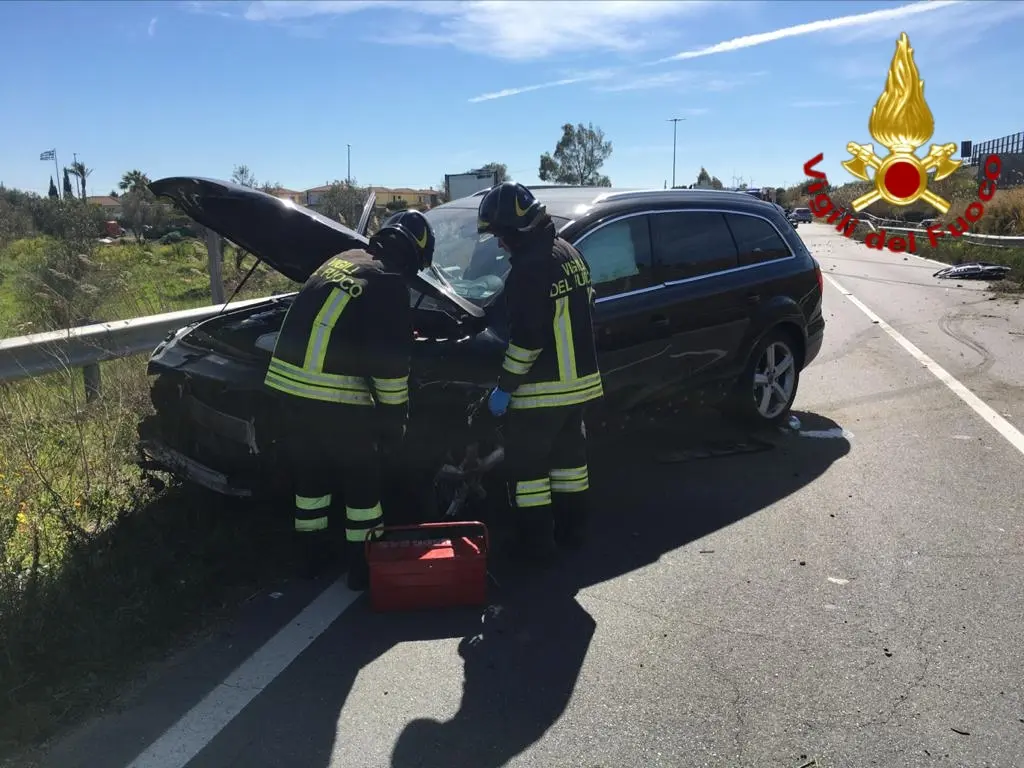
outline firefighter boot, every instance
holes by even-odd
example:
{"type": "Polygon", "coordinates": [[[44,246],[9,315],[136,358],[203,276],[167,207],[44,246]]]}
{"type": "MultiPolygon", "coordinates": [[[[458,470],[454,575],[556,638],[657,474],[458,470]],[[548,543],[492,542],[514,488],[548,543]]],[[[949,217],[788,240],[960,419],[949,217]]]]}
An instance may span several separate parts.
{"type": "Polygon", "coordinates": [[[586,539],[587,527],[589,519],[589,510],[587,500],[587,492],[553,494],[555,510],[554,539],[558,546],[570,550],[578,550],[584,546],[586,539]]]}
{"type": "Polygon", "coordinates": [[[538,509],[518,509],[514,512],[518,517],[515,537],[511,554],[515,559],[541,565],[550,563],[557,555],[557,549],[554,538],[554,528],[551,507],[545,507],[538,509]]]}
{"type": "Polygon", "coordinates": [[[294,534],[297,546],[298,568],[302,579],[317,579],[323,572],[330,560],[330,548],[326,530],[322,531],[298,532],[294,534]]]}
{"type": "Polygon", "coordinates": [[[349,542],[347,549],[348,570],[347,577],[347,587],[353,591],[366,591],[369,586],[369,572],[364,543],[349,542]]]}

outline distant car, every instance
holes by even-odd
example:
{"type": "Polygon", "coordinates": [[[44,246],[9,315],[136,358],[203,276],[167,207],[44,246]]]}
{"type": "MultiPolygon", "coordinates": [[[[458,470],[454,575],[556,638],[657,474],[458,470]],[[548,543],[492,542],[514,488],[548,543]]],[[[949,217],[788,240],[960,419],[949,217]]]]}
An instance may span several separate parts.
{"type": "MultiPolygon", "coordinates": [[[[698,394],[712,398],[759,427],[783,423],[795,400],[801,370],[817,356],[823,341],[822,276],[819,266],[776,206],[736,192],[697,190],[632,190],[574,187],[535,188],[562,235],[582,252],[596,290],[595,330],[605,393],[603,408],[619,414],[640,406],[698,394]]],[[[279,329],[294,293],[221,314],[178,330],[157,347],[149,360],[155,414],[139,426],[143,466],[156,467],[228,495],[255,496],[289,479],[279,451],[279,438],[287,427],[262,383],[279,329]]],[[[409,440],[418,461],[437,477],[445,465],[458,466],[467,452],[466,408],[487,393],[501,367],[507,334],[504,286],[510,263],[494,237],[476,233],[479,196],[473,195],[425,211],[437,237],[433,268],[421,272],[411,296],[414,323],[409,440]]],[[[151,183],[153,193],[173,199],[190,217],[236,243],[299,284],[338,251],[367,246],[365,235],[313,212],[252,189],[220,181],[192,178],[168,178],[151,183]]]]}
{"type": "Polygon", "coordinates": [[[792,214],[792,218],[795,222],[802,223],[811,223],[813,219],[812,211],[808,208],[795,208],[792,214]]]}
{"type": "Polygon", "coordinates": [[[934,218],[924,219],[919,224],[919,228],[926,229],[931,226],[937,226],[941,225],[941,220],[934,218]]]}

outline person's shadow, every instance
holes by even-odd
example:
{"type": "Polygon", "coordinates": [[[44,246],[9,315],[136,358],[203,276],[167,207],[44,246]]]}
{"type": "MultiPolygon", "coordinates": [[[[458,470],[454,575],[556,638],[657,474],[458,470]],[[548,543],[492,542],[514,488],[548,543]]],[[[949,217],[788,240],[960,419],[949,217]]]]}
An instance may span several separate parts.
{"type": "MultiPolygon", "coordinates": [[[[364,598],[346,612],[191,763],[189,768],[243,764],[250,768],[269,766],[385,765],[390,733],[399,733],[389,755],[392,768],[498,768],[532,746],[561,718],[570,701],[597,626],[575,597],[580,591],[657,561],[661,556],[768,507],[817,479],[851,448],[839,425],[815,414],[798,414],[805,437],[794,431],[768,437],[773,446],[759,453],[729,455],[730,434],[714,416],[702,424],[688,413],[661,415],[654,421],[592,443],[590,464],[594,511],[588,547],[545,570],[513,565],[497,552],[490,565],[493,578],[487,608],[407,613],[372,613],[364,598]],[[464,680],[460,708],[446,721],[424,718],[417,712],[435,685],[438,699],[445,700],[453,671],[442,654],[404,653],[400,656],[411,668],[379,663],[389,651],[404,643],[459,638],[464,680]],[[710,445],[716,457],[700,459],[682,449],[710,445]],[[343,709],[354,687],[361,703],[357,712],[343,709]]],[[[492,530],[500,546],[501,530],[492,530]]]]}
{"type": "Polygon", "coordinates": [[[391,757],[392,768],[501,767],[539,740],[568,706],[597,624],[576,600],[577,592],[652,563],[673,550],[770,506],[818,478],[851,448],[838,424],[814,414],[798,414],[799,431],[769,436],[767,440],[754,441],[714,414],[666,414],[624,434],[612,434],[591,447],[591,481],[596,512],[587,549],[542,572],[510,565],[499,558],[494,566],[503,587],[494,591],[497,610],[485,611],[478,635],[461,642],[465,679],[462,703],[457,713],[446,722],[418,718],[407,725],[397,740],[391,757]],[[748,453],[730,453],[730,447],[744,446],[748,453]],[[801,438],[800,431],[820,439],[801,438]]]}

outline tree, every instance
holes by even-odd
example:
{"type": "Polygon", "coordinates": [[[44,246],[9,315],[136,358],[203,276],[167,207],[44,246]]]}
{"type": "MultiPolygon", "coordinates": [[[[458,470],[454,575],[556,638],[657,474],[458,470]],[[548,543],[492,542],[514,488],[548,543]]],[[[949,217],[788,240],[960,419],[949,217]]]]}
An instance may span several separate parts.
{"type": "Polygon", "coordinates": [[[93,171],[93,169],[87,168],[83,162],[79,161],[74,161],[71,167],[71,174],[76,177],[76,181],[79,191],[79,195],[80,199],[85,200],[87,196],[87,191],[86,182],[87,178],[93,171]]]}
{"type": "Polygon", "coordinates": [[[702,166],[698,175],[696,183],[698,187],[705,187],[710,186],[712,180],[710,175],[704,167],[702,166]]]}
{"type": "Polygon", "coordinates": [[[63,170],[63,192],[65,200],[69,200],[74,199],[74,194],[69,175],[69,170],[66,166],[63,170]]]}
{"type": "Polygon", "coordinates": [[[150,190],[143,185],[124,194],[121,198],[121,222],[124,227],[133,234],[138,242],[143,242],[147,228],[157,228],[166,220],[167,210],[164,205],[158,203],[150,190]]]}
{"type": "Polygon", "coordinates": [[[282,188],[280,182],[265,182],[259,185],[259,189],[264,192],[268,194],[274,194],[282,188]]]}
{"type": "Polygon", "coordinates": [[[254,188],[257,186],[257,180],[247,165],[246,164],[236,165],[231,177],[232,182],[239,185],[254,188]]]}
{"type": "Polygon", "coordinates": [[[562,126],[563,134],[557,145],[553,154],[545,153],[541,156],[538,176],[543,181],[582,186],[612,186],[609,178],[599,173],[600,169],[612,152],[612,142],[605,140],[603,131],[592,124],[585,126],[581,123],[576,126],[567,123],[562,126]]]}
{"type": "Polygon", "coordinates": [[[714,176],[709,180],[712,188],[720,190],[724,188],[724,185],[718,177],[714,176]]]}
{"type": "Polygon", "coordinates": [[[370,190],[366,187],[359,187],[354,180],[344,182],[336,180],[329,187],[320,198],[316,206],[318,212],[327,217],[353,228],[357,225],[370,190]]]}
{"type": "Polygon", "coordinates": [[[146,187],[150,182],[149,177],[144,173],[136,168],[123,174],[121,181],[119,183],[119,188],[125,192],[134,192],[146,187]]]}
{"type": "Polygon", "coordinates": [[[59,192],[55,184],[52,176],[51,175],[49,187],[48,197],[52,199],[59,199],[59,192]]]}
{"type": "Polygon", "coordinates": [[[508,173],[506,164],[495,162],[491,162],[481,166],[480,170],[487,171],[493,171],[495,174],[495,183],[500,184],[510,179],[508,173]]]}

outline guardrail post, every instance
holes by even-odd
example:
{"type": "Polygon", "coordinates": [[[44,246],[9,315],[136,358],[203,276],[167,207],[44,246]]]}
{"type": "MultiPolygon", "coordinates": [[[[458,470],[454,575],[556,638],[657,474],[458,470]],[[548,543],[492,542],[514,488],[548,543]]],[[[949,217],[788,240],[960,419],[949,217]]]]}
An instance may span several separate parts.
{"type": "Polygon", "coordinates": [[[85,388],[85,395],[87,404],[93,402],[101,395],[101,380],[100,367],[98,363],[94,363],[83,367],[83,373],[85,388]]]}
{"type": "Polygon", "coordinates": [[[208,267],[210,276],[211,296],[213,304],[223,304],[225,300],[225,295],[222,272],[223,256],[223,241],[219,234],[207,228],[206,233],[206,243],[208,255],[208,267]]]}

